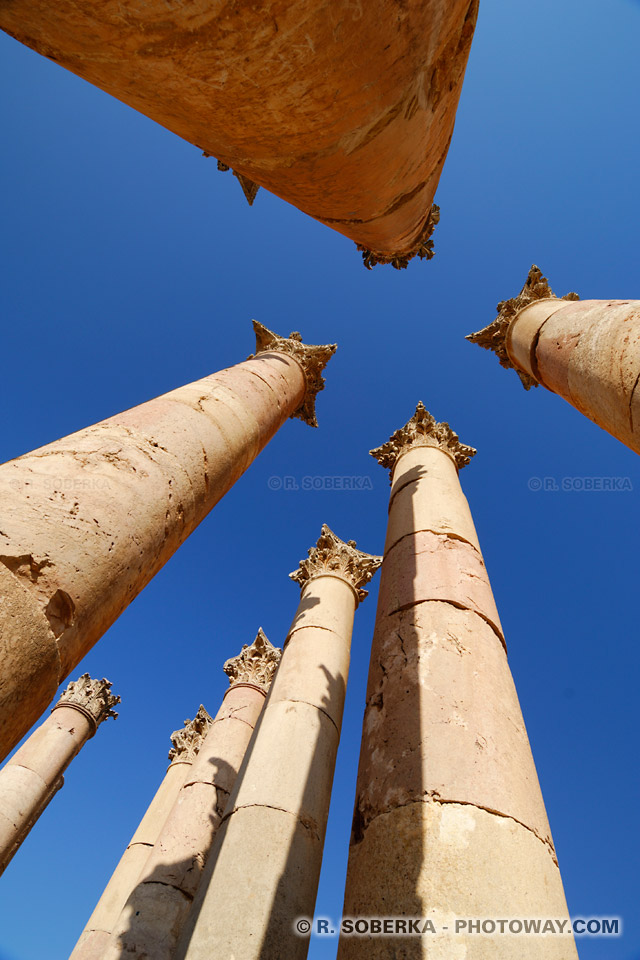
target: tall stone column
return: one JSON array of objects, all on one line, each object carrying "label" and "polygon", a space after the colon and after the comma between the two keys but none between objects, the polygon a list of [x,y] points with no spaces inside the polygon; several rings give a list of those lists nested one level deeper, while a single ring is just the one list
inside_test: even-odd
[{"label": "tall stone column", "polygon": [[111,694],[111,683],[105,679],[99,680],[91,679],[89,674],[83,674],[78,680],[70,683],[62,694],[51,713],[0,771],[0,873],[2,873],[29,832],[55,794],[64,784],[63,773],[88,739],[92,737],[101,723],[109,717],[118,717],[112,709],[121,699]]},{"label": "tall stone column", "polygon": [[3,465],[0,472],[0,759],[14,746],[51,701],[57,687],[241,475],[288,417],[295,416],[315,426],[315,395],[325,385],[321,373],[336,347],[303,345],[298,332],[282,339],[256,322],[256,355],[244,362],[169,393]]},{"label": "tall stone column", "polygon": [[358,551],[354,541],[344,543],[325,525],[316,546],[291,576],[302,586],[300,603],[285,643],[281,663],[219,828],[209,860],[177,950],[176,959],[209,960],[212,955],[245,960],[303,960],[309,941],[294,934],[293,924],[296,917],[313,915],[348,673],[350,645],[355,608],[367,593],[362,589],[379,567],[381,559]]},{"label": "tall stone column", "polygon": [[455,920],[568,916],[559,870],[530,748],[508,663],[502,630],[469,508],[458,481],[458,472],[475,453],[444,423],[437,423],[420,403],[413,418],[372,454],[392,475],[389,517],[369,675],[343,916],[424,917],[435,927],[421,938],[341,937],[338,960],[426,959],[570,960],[577,957],[571,938],[455,934]]},{"label": "tall stone column", "polygon": [[467,337],[470,341],[495,352],[502,367],[515,369],[526,389],[540,385],[561,396],[579,411],[633,450],[640,454],[640,300],[579,300],[577,294],[571,293],[562,299],[556,298],[539,269],[534,265],[519,296],[498,304],[498,316],[489,326]]},{"label": "tall stone column", "polygon": [[163,780],[122,856],[100,898],[71,955],[69,960],[102,960],[114,927],[126,902],[154,848],[161,831],[197,756],[213,721],[202,704],[193,720],[186,719],[183,728],[173,732],[170,738],[173,744],[168,757],[171,762]]},{"label": "tall stone column", "polygon": [[161,831],[152,853],[116,924],[103,960],[117,960],[134,956],[154,960],[173,960],[178,937],[188,914],[229,796],[281,656],[281,651],[273,647],[260,629],[252,646],[245,645],[239,655],[223,664],[231,683],[192,768]]}]

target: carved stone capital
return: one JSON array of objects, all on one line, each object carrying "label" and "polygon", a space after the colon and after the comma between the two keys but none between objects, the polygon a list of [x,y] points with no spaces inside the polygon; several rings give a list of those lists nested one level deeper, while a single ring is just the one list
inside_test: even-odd
[{"label": "carved stone capital", "polygon": [[467,336],[467,340],[495,353],[501,365],[505,368],[515,369],[525,389],[539,386],[538,382],[526,372],[515,366],[508,355],[506,344],[507,331],[518,313],[529,304],[540,299],[561,299],[569,301],[580,300],[578,294],[571,292],[561,298],[557,298],[549,286],[548,281],[537,266],[533,265],[530,270],[526,281],[520,293],[515,297],[499,303],[497,307],[498,315],[494,321],[484,328]]},{"label": "carved stone capital", "polygon": [[[256,197],[257,193],[260,188],[254,181],[234,170],[222,161],[217,160],[217,169],[223,172],[231,170],[238,181],[242,189],[248,204],[252,206]],[[207,157],[211,155],[205,152],[202,154]]]},{"label": "carved stone capital", "polygon": [[253,325],[256,336],[256,353],[247,359],[252,359],[263,352],[280,352],[292,356],[302,367],[306,383],[305,397],[300,408],[292,414],[292,418],[298,418],[313,427],[318,426],[315,411],[315,401],[318,392],[324,389],[325,383],[322,372],[337,348],[337,344],[319,345],[307,345],[302,342],[301,334],[294,331],[286,338],[280,337],[260,323],[254,320]]},{"label": "carved stone capital", "polygon": [[111,694],[111,682],[104,678],[100,680],[91,678],[89,674],[85,673],[75,681],[70,682],[55,705],[53,710],[62,707],[69,707],[77,710],[91,721],[94,733],[102,722],[110,717],[116,718],[118,715],[112,708],[121,701],[121,697]]},{"label": "carved stone capital", "polygon": [[173,732],[170,738],[174,747],[169,751],[168,758],[171,762],[185,762],[192,763],[195,759],[213,721],[202,704],[193,720],[185,720],[183,728]]},{"label": "carved stone capital", "polygon": [[235,657],[228,659],[223,666],[224,672],[228,675],[231,686],[241,683],[247,683],[260,687],[267,693],[281,657],[282,650],[273,646],[260,627],[255,639],[251,645],[243,645],[241,652]]},{"label": "carved stone capital", "polygon": [[421,446],[436,447],[448,453],[454,460],[459,470],[467,465],[476,453],[475,449],[460,442],[458,436],[446,422],[438,423],[419,401],[414,415],[405,425],[394,433],[387,442],[369,452],[380,465],[391,470],[391,479],[394,467],[399,457],[409,449]]},{"label": "carved stone capital", "polygon": [[318,576],[330,574],[345,580],[353,587],[359,601],[363,601],[368,592],[361,588],[369,582],[382,563],[383,557],[366,554],[356,548],[356,542],[352,540],[345,542],[338,538],[325,523],[316,545],[308,551],[308,558],[301,561],[297,570],[289,574],[290,578],[298,583],[302,589],[309,581]]},{"label": "carved stone capital", "polygon": [[363,262],[367,270],[378,264],[390,264],[397,269],[403,269],[407,267],[410,260],[417,256],[421,259],[432,259],[435,254],[432,236],[434,230],[440,219],[440,208],[434,203],[428,213],[425,223],[415,246],[409,252],[402,254],[386,254],[375,252],[360,244],[356,244],[358,250],[362,252]]}]

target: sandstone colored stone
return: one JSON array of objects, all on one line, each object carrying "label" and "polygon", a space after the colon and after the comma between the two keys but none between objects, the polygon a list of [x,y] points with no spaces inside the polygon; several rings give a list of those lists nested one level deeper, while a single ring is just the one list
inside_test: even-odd
[{"label": "sandstone colored stone", "polygon": [[[269,349],[235,367],[172,392],[0,466],[0,569],[4,581],[10,572],[8,599],[0,606],[0,644],[10,659],[3,661],[0,700],[0,749],[5,756],[41,713],[44,701],[217,503],[289,416],[298,416],[315,424],[314,398],[323,385],[321,371],[336,347],[303,345],[298,334],[285,339],[269,333]],[[265,339],[265,328],[256,325],[258,343]],[[18,610],[17,626],[9,617]],[[20,640],[20,629],[29,639]]]},{"label": "sandstone colored stone", "polygon": [[172,761],[153,799],[115,869],[71,955],[70,960],[103,960],[111,938],[112,931],[126,903],[140,876],[163,826],[177,798],[208,727],[204,709],[202,706],[194,720],[187,720],[183,731],[175,731],[171,738],[174,746],[171,752]]},{"label": "sandstone colored stone", "polygon": [[[343,913],[343,917],[382,917],[431,918],[437,933],[414,939],[341,935],[338,960],[419,960],[488,960],[496,957],[565,960],[578,957],[571,936],[559,944],[539,937],[524,944],[514,936],[453,938],[456,919],[555,915],[569,922],[549,827],[524,724],[507,661],[503,635],[479,547],[470,542],[472,523],[455,468],[466,465],[474,451],[462,444],[447,423],[439,423],[419,404],[414,417],[372,454],[393,473],[387,540],[372,647]],[[411,487],[411,504],[401,495]],[[449,455],[453,469],[442,466]]]},{"label": "sandstone colored stone", "polygon": [[420,938],[340,937],[338,960],[396,960],[401,957],[423,960],[578,960],[573,936],[481,935],[455,935],[455,919],[514,918],[557,918],[570,923],[559,870],[547,846],[521,824],[471,805],[428,801],[407,804],[373,820],[361,843],[351,846],[349,862],[350,882],[343,914],[354,917],[375,915],[371,905],[380,903],[379,889],[384,889],[383,912],[387,916],[422,917],[431,919],[437,932]]},{"label": "sandstone colored stone", "polygon": [[355,607],[381,560],[360,552],[353,541],[343,542],[325,525],[317,544],[291,576],[302,586],[300,601],[274,682],[227,806],[174,958],[209,960],[213,944],[217,955],[245,960],[304,960],[309,941],[294,934],[293,925],[297,917],[313,916],[346,686],[350,645]]},{"label": "sandstone colored stone", "polygon": [[160,123],[253,183],[261,185],[370,250],[400,262],[415,251],[431,256],[424,230],[453,131],[455,115],[477,15],[478,0],[410,0],[400,6],[390,0],[309,2],[305,0],[268,0],[240,9],[228,0],[214,5],[206,0],[170,7],[155,0],[142,6],[130,0],[105,0],[97,6],[87,0],[60,0],[54,9],[42,0],[14,0],[0,9],[0,27],[22,42]]},{"label": "sandstone colored stone", "polygon": [[98,725],[109,716],[117,716],[111,709],[121,698],[112,696],[108,680],[94,681],[86,673],[77,681],[69,684],[51,714],[21,747],[0,771],[0,873],[4,870],[27,835],[54,795],[63,785],[63,773],[87,740],[94,735]]}]

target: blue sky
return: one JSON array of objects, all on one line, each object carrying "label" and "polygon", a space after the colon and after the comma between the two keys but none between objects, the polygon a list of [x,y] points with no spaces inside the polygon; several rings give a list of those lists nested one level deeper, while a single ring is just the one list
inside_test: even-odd
[{"label": "blue sky", "polygon": [[[62,789],[3,876],[0,960],[65,960],[164,773],[170,733],[203,704],[214,713],[227,683],[220,666],[262,627],[273,643],[281,644],[298,603],[298,588],[286,578],[326,524],[368,552],[383,551],[389,478],[367,453],[407,420],[419,399],[480,452],[460,476],[475,520],[503,624],[572,915],[623,915],[626,933],[619,939],[579,941],[580,960],[639,959],[638,872],[637,566],[633,559],[640,513],[638,457],[546,390],[523,391],[516,376],[462,337],[493,319],[497,302],[518,292],[533,261],[542,268],[558,295],[576,289],[584,299],[638,297],[640,3],[629,0],[538,0],[534,3],[483,0],[452,143],[436,199],[441,208],[433,261],[366,272],[352,243],[262,190],[250,210],[235,179],[176,136],[7,37],[0,36],[2,152],[2,407],[1,460],[5,460],[235,362],[253,351],[252,317],[283,334],[298,328],[308,343],[339,342],[318,402],[319,430],[290,420],[245,475],[74,672],[109,677],[123,700],[118,721],[104,725],[71,766]],[[340,914],[377,581],[355,617],[352,666],[317,912],[334,917]],[[530,478],[628,477],[633,489],[617,492],[531,491]],[[362,492],[269,489],[274,477],[359,476],[371,478]],[[310,960],[334,960],[336,940],[313,943]]]}]

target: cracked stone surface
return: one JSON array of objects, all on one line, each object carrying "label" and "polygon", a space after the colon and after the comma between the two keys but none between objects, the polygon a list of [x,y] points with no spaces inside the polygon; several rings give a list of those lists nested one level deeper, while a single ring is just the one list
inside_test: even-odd
[{"label": "cracked stone surface", "polygon": [[[509,667],[501,627],[468,505],[462,493],[454,459],[436,445],[413,445],[398,461],[392,484],[389,518],[370,665],[343,916],[383,916],[447,916],[568,916],[549,826],[521,711]],[[514,958],[522,956],[567,959],[578,957],[571,940],[541,953],[539,940],[528,954],[509,937],[435,941],[430,937],[412,941],[411,960]],[[338,960],[393,959],[402,940],[341,937]]]},{"label": "cracked stone surface", "polygon": [[239,176],[260,185],[353,240],[366,251],[365,262],[402,260],[413,254],[428,256],[429,215],[453,132],[455,116],[478,10],[478,0],[348,0],[265,0],[239,9],[231,0],[169,4],[156,0],[141,5],[131,0],[61,0],[53,7],[44,0],[14,0],[0,7],[0,27],[24,43],[146,115],[232,169]]},{"label": "cracked stone surface", "polygon": [[288,417],[301,407],[307,386],[300,366],[291,356],[267,353],[178,389],[0,466],[0,576],[7,585],[0,607],[0,650],[4,663],[0,693],[0,756],[6,755],[47,706],[61,682],[235,482]]}]

